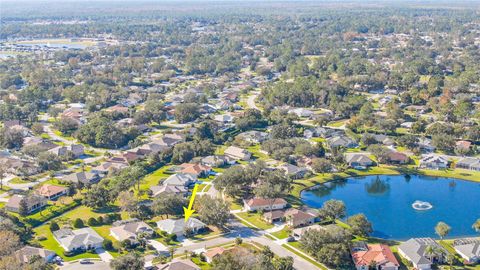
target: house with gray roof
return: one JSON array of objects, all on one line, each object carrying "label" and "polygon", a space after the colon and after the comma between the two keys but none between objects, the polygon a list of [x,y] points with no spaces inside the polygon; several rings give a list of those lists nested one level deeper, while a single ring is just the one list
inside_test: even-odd
[{"label": "house with gray roof", "polygon": [[[418,270],[428,270],[432,269],[432,264],[437,263],[441,263],[444,261],[447,251],[437,243],[434,239],[430,238],[413,238],[399,245],[398,250],[399,254],[406,259],[411,262],[414,267]],[[430,255],[429,250],[431,246],[435,252]]]},{"label": "house with gray roof", "polygon": [[27,213],[31,213],[35,211],[44,207],[47,203],[47,199],[42,196],[36,194],[33,194],[29,195],[15,195],[11,196],[5,206],[6,210],[17,213],[20,213],[21,209],[21,204],[24,203]]},{"label": "house with gray roof", "polygon": [[287,163],[286,163],[278,167],[283,170],[284,170],[286,175],[293,179],[299,179],[304,177],[308,172],[308,171],[306,168],[300,167]]},{"label": "house with gray roof", "polygon": [[469,264],[473,264],[480,263],[480,239],[459,239],[454,241],[453,247],[458,254]]},{"label": "house with gray roof", "polygon": [[163,181],[163,185],[170,186],[180,186],[187,187],[197,181],[197,177],[191,174],[178,173],[168,177],[168,178]]},{"label": "house with gray roof", "polygon": [[157,227],[161,230],[166,232],[170,234],[174,234],[178,237],[183,235],[192,234],[196,234],[203,231],[206,227],[206,224],[199,220],[191,217],[185,222],[184,218],[178,219],[169,219],[161,220],[157,222]]},{"label": "house with gray roof", "polygon": [[61,179],[64,181],[74,183],[81,183],[85,185],[93,184],[98,182],[101,178],[97,173],[84,171],[82,172],[78,172],[66,175]]},{"label": "house with gray roof", "polygon": [[427,155],[423,155],[419,162],[420,166],[420,168],[431,169],[437,170],[444,169],[448,168],[449,162],[445,157],[439,155],[433,154],[429,154]]},{"label": "house with gray roof", "polygon": [[98,233],[91,228],[89,227],[75,230],[67,229],[61,229],[53,232],[54,237],[59,244],[67,251],[83,250],[87,250],[92,249],[101,248],[104,240]]},{"label": "house with gray roof", "polygon": [[185,196],[187,196],[186,195],[188,191],[184,186],[168,185],[158,185],[156,186],[151,186],[150,189],[151,193],[152,191],[151,197],[157,197],[166,194],[179,194]]},{"label": "house with gray roof", "polygon": [[349,148],[354,148],[358,146],[358,145],[355,141],[348,137],[343,135],[339,136],[335,136],[328,139],[327,140],[327,144],[329,147],[330,148],[342,147]]},{"label": "house with gray roof", "polygon": [[350,167],[356,168],[361,167],[368,167],[374,165],[374,161],[366,154],[358,153],[349,153],[345,154],[345,159],[347,163]]},{"label": "house with gray roof", "polygon": [[120,225],[110,228],[110,235],[119,241],[123,241],[127,239],[133,242],[137,242],[137,238],[140,236],[147,237],[151,237],[154,233],[154,231],[149,225],[142,221],[134,220],[130,220],[130,221]]},{"label": "house with gray roof", "polygon": [[31,246],[24,246],[24,247],[20,249],[15,252],[15,256],[20,262],[25,263],[29,263],[33,256],[38,256],[44,259],[46,263],[52,262],[56,255],[56,253],[50,250],[35,247]]},{"label": "house with gray roof", "polygon": [[456,168],[465,169],[467,170],[480,171],[480,159],[478,158],[463,158],[456,163]]}]

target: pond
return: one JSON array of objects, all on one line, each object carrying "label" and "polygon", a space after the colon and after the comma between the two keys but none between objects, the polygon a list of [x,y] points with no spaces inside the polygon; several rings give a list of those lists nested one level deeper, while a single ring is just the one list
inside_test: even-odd
[{"label": "pond", "polygon": [[324,202],[330,199],[335,199],[345,201],[348,215],[364,213],[373,225],[374,232],[372,236],[388,239],[404,240],[414,237],[436,237],[434,230],[435,225],[441,220],[453,227],[448,237],[476,236],[476,232],[472,229],[472,225],[480,216],[480,183],[459,180],[448,178],[429,177],[416,175],[408,176],[370,176],[358,178],[351,178],[339,181],[331,182],[318,186],[313,190],[305,190],[301,195],[303,202],[312,207],[320,208]]}]

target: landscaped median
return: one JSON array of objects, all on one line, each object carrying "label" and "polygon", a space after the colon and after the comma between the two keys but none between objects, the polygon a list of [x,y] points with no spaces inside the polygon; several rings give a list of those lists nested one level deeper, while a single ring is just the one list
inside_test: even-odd
[{"label": "landscaped median", "polygon": [[282,247],[290,251],[300,257],[311,263],[316,266],[320,269],[324,270],[328,270],[329,269],[316,261],[311,259],[310,257],[306,256],[302,253],[297,251],[297,249],[293,247],[289,244],[283,244]]}]

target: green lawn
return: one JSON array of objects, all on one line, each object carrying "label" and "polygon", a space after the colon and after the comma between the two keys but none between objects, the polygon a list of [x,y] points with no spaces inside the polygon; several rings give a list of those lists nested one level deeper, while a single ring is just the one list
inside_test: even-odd
[{"label": "green lawn", "polygon": [[99,258],[98,254],[92,253],[84,253],[69,257],[65,256],[63,252],[65,251],[63,249],[54,238],[52,233],[49,229],[49,225],[43,225],[38,227],[33,230],[37,236],[38,237],[44,237],[47,239],[42,241],[37,241],[43,248],[48,249],[54,251],[57,255],[61,257],[66,261],[71,261],[86,258]]},{"label": "green lawn", "polygon": [[158,185],[160,179],[168,178],[171,174],[167,172],[166,171],[172,166],[165,166],[145,176],[140,185],[140,190],[147,190],[152,186]]},{"label": "green lawn", "polygon": [[279,239],[284,239],[289,237],[291,233],[291,229],[286,227],[286,228],[283,229],[279,231],[271,233],[274,236]]},{"label": "green lawn", "polygon": [[[235,214],[237,216],[247,221],[252,224],[256,227],[263,230],[269,229],[273,227],[273,225],[266,222],[262,220],[260,213],[255,213],[244,212]],[[250,227],[252,226],[246,223],[244,224],[247,225]],[[245,223],[242,221],[241,219],[242,223]]]},{"label": "green lawn", "polygon": [[[281,246],[301,257],[307,261],[313,264],[319,268],[323,270],[327,270],[328,269],[321,264],[314,260],[313,260],[306,256],[300,253],[293,249],[290,245],[294,243],[290,243],[291,244],[284,244]],[[296,247],[297,249],[299,248],[297,247]],[[293,242],[295,243],[297,242]]]},{"label": "green lawn", "polygon": [[258,144],[249,147],[245,149],[249,151],[252,153],[253,157],[258,158],[264,160],[269,158],[268,154],[261,152],[261,148],[260,144]]}]

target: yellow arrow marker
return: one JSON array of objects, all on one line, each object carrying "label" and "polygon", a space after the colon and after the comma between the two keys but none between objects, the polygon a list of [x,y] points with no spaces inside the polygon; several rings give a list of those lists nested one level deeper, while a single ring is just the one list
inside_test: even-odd
[{"label": "yellow arrow marker", "polygon": [[184,207],[183,206],[185,217],[185,222],[187,222],[190,217],[190,216],[196,211],[192,209],[194,200],[195,198],[198,186],[199,185],[195,184],[190,199],[188,207],[188,209]]}]

